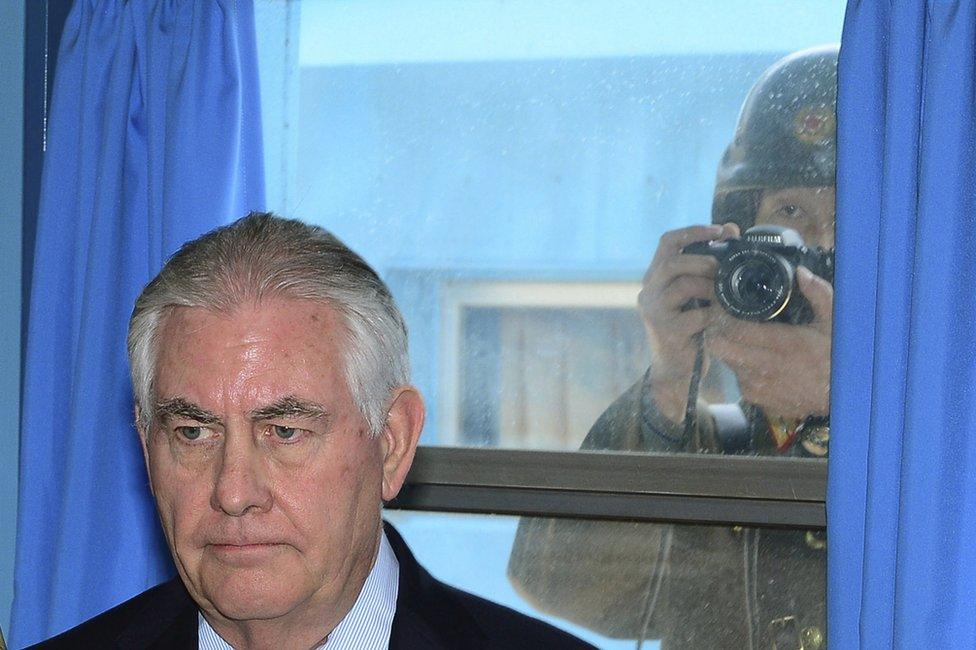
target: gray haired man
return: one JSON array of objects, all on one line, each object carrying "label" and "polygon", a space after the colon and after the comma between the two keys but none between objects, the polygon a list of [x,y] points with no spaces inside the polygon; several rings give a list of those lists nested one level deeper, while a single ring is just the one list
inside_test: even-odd
[{"label": "gray haired man", "polygon": [[439,583],[418,565],[397,533],[381,521],[382,502],[396,497],[410,467],[424,421],[424,402],[410,383],[405,324],[386,286],[364,260],[323,229],[265,214],[253,214],[185,245],[138,297],[130,322],[128,344],[136,406],[136,420],[158,512],[179,576],[43,644],[47,647],[199,648],[586,648],[584,643],[538,621]]}]

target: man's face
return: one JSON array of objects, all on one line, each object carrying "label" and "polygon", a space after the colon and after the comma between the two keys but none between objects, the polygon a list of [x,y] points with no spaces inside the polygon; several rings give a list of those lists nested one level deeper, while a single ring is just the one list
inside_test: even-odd
[{"label": "man's face", "polygon": [[352,603],[373,561],[379,537],[381,501],[384,491],[384,461],[389,444],[385,436],[371,440],[365,422],[353,402],[344,376],[342,354],[346,331],[337,312],[320,302],[280,299],[222,314],[199,308],[177,308],[165,319],[158,342],[154,426],[143,437],[148,469],[162,524],[178,569],[193,598],[207,614],[235,620],[301,618],[330,603]]},{"label": "man's face", "polygon": [[807,246],[834,247],[835,187],[794,187],[764,192],[755,221],[757,225],[771,224],[792,228],[800,234]]}]

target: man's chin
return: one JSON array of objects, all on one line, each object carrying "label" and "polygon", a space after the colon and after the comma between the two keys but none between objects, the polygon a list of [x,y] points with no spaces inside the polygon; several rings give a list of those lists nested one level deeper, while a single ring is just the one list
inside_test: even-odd
[{"label": "man's chin", "polygon": [[273,563],[264,565],[220,565],[206,568],[201,575],[201,595],[219,615],[227,619],[236,621],[276,619],[286,615],[305,599],[301,590],[303,579]]},{"label": "man's chin", "polygon": [[235,589],[230,585],[214,590],[207,590],[206,597],[212,607],[221,617],[233,621],[253,621],[279,619],[286,616],[293,611],[301,599],[297,594],[284,592],[281,584],[273,584],[264,589]]}]

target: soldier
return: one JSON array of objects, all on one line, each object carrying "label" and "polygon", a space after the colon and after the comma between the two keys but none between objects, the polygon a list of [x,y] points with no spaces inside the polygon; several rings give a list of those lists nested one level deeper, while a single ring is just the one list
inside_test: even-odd
[{"label": "soldier", "polygon": [[[735,135],[719,165],[710,226],[693,226],[665,233],[645,276],[639,302],[651,349],[651,364],[645,376],[608,408],[589,431],[582,448],[670,453],[715,453],[826,457],[829,443],[828,414],[834,220],[837,46],[828,46],[795,53],[775,63],[756,82],[743,105]],[[562,520],[522,520],[509,564],[509,577],[522,594],[539,608],[613,637],[663,640],[663,648],[821,648],[825,646],[825,540],[822,534],[800,531]],[[721,262],[698,243],[734,240],[754,226],[780,226],[796,231],[810,250],[795,273],[805,308],[767,321],[750,320],[716,298],[715,277]],[[706,377],[720,376],[723,367],[734,373],[742,397],[730,405],[696,399],[700,373],[705,374],[702,396],[716,393]],[[742,292],[770,289],[739,274]]]}]

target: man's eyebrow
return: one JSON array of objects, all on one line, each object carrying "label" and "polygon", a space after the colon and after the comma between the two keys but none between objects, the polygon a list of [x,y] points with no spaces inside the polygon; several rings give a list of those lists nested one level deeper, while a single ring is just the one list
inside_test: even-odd
[{"label": "man's eyebrow", "polygon": [[278,418],[311,419],[325,419],[328,415],[328,410],[323,406],[311,401],[301,399],[294,396],[286,396],[264,407],[250,411],[250,416],[253,421],[257,421]]},{"label": "man's eyebrow", "polygon": [[216,424],[220,422],[219,418],[213,413],[196,405],[181,397],[178,397],[161,401],[156,404],[154,413],[157,418],[164,421],[174,418],[181,418],[198,422],[202,424]]}]

